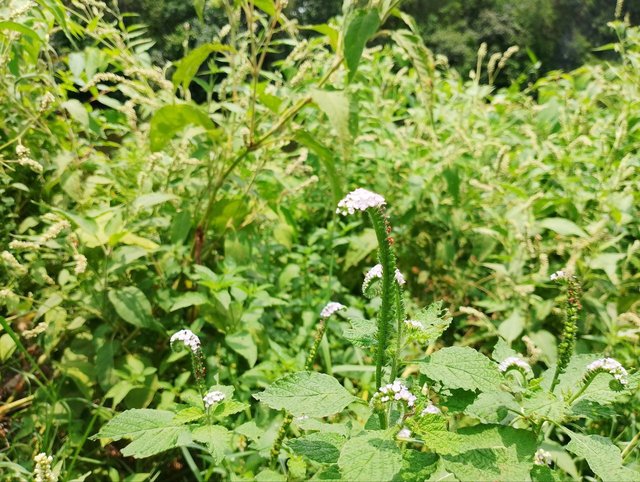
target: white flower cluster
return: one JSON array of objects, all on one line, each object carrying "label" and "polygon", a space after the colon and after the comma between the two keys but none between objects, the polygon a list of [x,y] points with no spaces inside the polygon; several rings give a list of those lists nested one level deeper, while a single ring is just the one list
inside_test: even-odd
[{"label": "white flower cluster", "polygon": [[225,398],[225,394],[219,391],[218,391],[213,390],[206,394],[203,398],[204,403],[206,408],[210,408],[211,406],[224,400]]},{"label": "white flower cluster", "polygon": [[329,302],[321,311],[320,316],[323,320],[328,318],[338,311],[345,309],[346,309],[346,306],[342,305],[341,303],[335,302]]},{"label": "white flower cluster", "polygon": [[16,154],[18,158],[16,161],[19,165],[29,167],[33,171],[37,173],[42,173],[43,169],[42,165],[37,162],[30,157],[30,150],[26,147],[19,143],[16,147]]},{"label": "white flower cluster", "polygon": [[518,357],[511,356],[505,359],[499,365],[499,370],[504,373],[510,368],[514,366],[523,370],[526,374],[532,375],[533,373],[530,365],[524,360]]},{"label": "white flower cluster", "polygon": [[534,462],[536,465],[540,465],[542,466],[547,465],[551,465],[552,461],[552,458],[551,453],[541,448],[536,451],[534,458]]},{"label": "white flower cluster", "polygon": [[554,281],[567,278],[567,273],[564,271],[560,270],[560,271],[555,272],[552,274],[549,277],[551,281]]},{"label": "white flower cluster", "polygon": [[612,358],[602,358],[604,359],[599,359],[591,363],[587,366],[587,373],[593,373],[599,371],[605,371],[609,373],[624,386],[628,383],[628,374],[624,367],[619,362]]},{"label": "white flower cluster", "polygon": [[[377,264],[370,269],[365,275],[362,287],[362,291],[366,292],[371,284],[375,279],[381,279],[383,274],[383,268],[381,264]],[[406,281],[404,277],[397,268],[395,271],[395,280],[400,286],[405,285]]]},{"label": "white flower cluster", "polygon": [[407,440],[411,439],[412,435],[412,434],[411,430],[406,427],[404,427],[397,433],[396,438],[399,440]]},{"label": "white flower cluster", "polygon": [[408,320],[404,320],[405,325],[412,329],[420,330],[424,330],[424,326],[423,325],[420,321],[416,320],[406,319]]},{"label": "white flower cluster", "polygon": [[421,415],[422,416],[429,414],[438,415],[442,413],[440,409],[432,403],[431,402],[422,410]]},{"label": "white flower cluster", "polygon": [[353,214],[357,211],[363,212],[369,208],[376,208],[384,206],[386,203],[385,199],[381,195],[361,188],[359,188],[346,195],[338,204],[336,211],[337,214],[347,215],[348,214]]},{"label": "white flower cluster", "polygon": [[200,349],[201,344],[199,339],[192,331],[187,329],[184,329],[177,332],[171,336],[170,343],[172,345],[177,341],[181,341],[186,346],[194,353]]},{"label": "white flower cluster", "polygon": [[84,255],[80,254],[75,254],[74,256],[75,266],[74,270],[75,274],[81,274],[85,272],[87,267],[87,259]]},{"label": "white flower cluster", "polygon": [[27,268],[18,262],[16,258],[8,251],[3,251],[0,256],[9,269],[14,270],[16,274],[21,275],[25,274],[27,272]]},{"label": "white flower cluster", "polygon": [[56,482],[58,479],[53,473],[51,469],[51,465],[53,461],[53,457],[49,456],[45,453],[38,453],[34,458],[35,465],[34,470],[34,482]]},{"label": "white flower cluster", "polygon": [[416,396],[412,394],[409,390],[400,380],[397,380],[392,383],[381,387],[377,395],[380,397],[380,401],[384,403],[395,400],[396,401],[405,401],[408,407],[413,407],[417,398]]}]

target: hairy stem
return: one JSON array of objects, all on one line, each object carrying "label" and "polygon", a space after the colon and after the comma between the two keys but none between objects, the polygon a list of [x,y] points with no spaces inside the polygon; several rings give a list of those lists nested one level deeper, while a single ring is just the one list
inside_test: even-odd
[{"label": "hairy stem", "polygon": [[581,305],[579,298],[580,294],[580,287],[576,278],[571,276],[566,279],[567,287],[567,299],[565,303],[565,316],[563,325],[562,340],[558,347],[558,357],[557,365],[550,391],[552,392],[557,384],[559,377],[565,370],[569,362],[574,350],[577,332],[577,327]]}]

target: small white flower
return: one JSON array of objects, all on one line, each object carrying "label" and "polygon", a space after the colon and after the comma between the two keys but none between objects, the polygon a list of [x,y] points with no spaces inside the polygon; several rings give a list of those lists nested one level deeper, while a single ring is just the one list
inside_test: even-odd
[{"label": "small white flower", "polygon": [[[381,264],[377,264],[370,269],[365,275],[362,287],[362,291],[365,292],[368,290],[372,282],[377,279],[381,279],[383,275],[383,268]],[[394,277],[399,286],[403,286],[406,282],[403,276],[400,271],[396,268]]]},{"label": "small white flower", "polygon": [[565,279],[567,276],[566,272],[561,270],[550,275],[550,277],[549,277],[551,281],[557,281],[555,280]]},{"label": "small white flower", "polygon": [[531,367],[526,361],[518,357],[508,357],[499,364],[499,370],[504,373],[511,367],[516,367],[522,369],[526,374],[531,375],[533,374]]},{"label": "small white flower", "polygon": [[58,479],[56,475],[52,472],[51,467],[53,460],[53,456],[47,456],[45,452],[37,454],[34,458],[35,463],[33,475],[34,475],[34,482],[56,482]]},{"label": "small white flower", "polygon": [[380,401],[384,403],[391,400],[402,401],[406,403],[408,407],[413,407],[417,399],[400,380],[397,380],[392,383],[381,387],[375,396],[380,398]]},{"label": "small white flower", "polygon": [[328,318],[338,311],[346,309],[346,306],[342,305],[341,303],[335,302],[329,302],[321,311],[320,316],[323,320]]},{"label": "small white flower", "polygon": [[177,341],[181,341],[186,346],[194,353],[200,349],[200,340],[192,331],[187,329],[183,329],[175,333],[171,336],[170,343],[172,345]]},{"label": "small white flower", "polygon": [[421,415],[423,416],[427,414],[429,414],[438,415],[442,413],[441,410],[432,403],[430,403],[422,410]]},{"label": "small white flower", "polygon": [[620,384],[625,385],[628,383],[628,374],[624,367],[619,362],[612,358],[602,358],[604,359],[599,359],[591,363],[587,366],[587,372],[591,373],[603,371],[610,373]]},{"label": "small white flower", "polygon": [[225,394],[219,391],[211,391],[204,396],[203,399],[205,406],[205,408],[209,408],[213,405],[219,403],[225,399]]},{"label": "small white flower", "polygon": [[70,223],[65,220],[61,220],[50,226],[47,231],[43,234],[41,239],[41,243],[44,243],[50,240],[54,239],[65,229],[70,228]]},{"label": "small white flower", "polygon": [[404,427],[397,433],[396,438],[399,440],[407,440],[411,439],[412,435],[412,434],[411,430],[406,427]]},{"label": "small white flower", "polygon": [[551,465],[552,461],[552,458],[551,453],[541,448],[536,451],[534,458],[534,462],[536,465],[540,465],[542,466],[547,465]]},{"label": "small white flower", "polygon": [[424,330],[424,326],[423,325],[420,321],[416,320],[406,319],[408,320],[404,320],[405,325],[412,329],[420,330]]},{"label": "small white flower", "polygon": [[359,188],[346,195],[338,204],[336,211],[336,213],[345,215],[350,214],[354,214],[356,210],[363,212],[369,208],[378,208],[384,206],[386,203],[385,199],[381,195],[361,188]]}]

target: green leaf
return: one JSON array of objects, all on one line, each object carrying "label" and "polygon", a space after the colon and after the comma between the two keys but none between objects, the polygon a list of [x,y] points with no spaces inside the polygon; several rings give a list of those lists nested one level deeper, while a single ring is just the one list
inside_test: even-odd
[{"label": "green leaf", "polygon": [[602,479],[608,481],[628,481],[640,479],[640,473],[627,468],[622,465],[622,459],[620,450],[607,438],[597,435],[584,435],[572,432],[565,429],[572,439],[565,447],[571,452],[580,457],[584,458],[593,472]]},{"label": "green leaf", "polygon": [[391,432],[373,431],[365,431],[346,442],[341,451],[338,463],[343,479],[356,482],[361,481],[365,482],[376,481],[391,481],[397,473],[401,470],[403,461],[402,454],[396,443],[391,437]]},{"label": "green leaf", "polygon": [[500,391],[501,392],[491,392],[481,393],[473,403],[464,410],[465,413],[478,419],[484,423],[501,423],[508,415],[510,410],[519,412],[520,408],[518,404],[515,400],[512,394]]},{"label": "green leaf", "polygon": [[377,246],[377,240],[374,229],[366,228],[356,236],[352,237],[345,257],[344,266],[344,270],[349,270],[349,268],[354,267],[370,254],[376,250]]},{"label": "green leaf", "polygon": [[415,320],[420,321],[423,327],[421,330],[408,330],[408,336],[414,335],[422,344],[427,345],[434,343],[446,330],[449,326],[452,319],[447,309],[443,307],[443,301],[436,301],[416,314]]},{"label": "green leaf", "polygon": [[296,131],[295,140],[307,148],[312,152],[317,155],[322,165],[325,170],[330,182],[333,199],[333,204],[337,205],[343,194],[342,183],[342,179],[338,174],[336,168],[336,158],[332,150],[327,147],[306,131],[300,129]]},{"label": "green leaf", "polygon": [[327,433],[317,432],[287,442],[287,446],[295,453],[315,462],[331,464],[337,462],[340,454],[340,451],[345,442],[345,438],[335,433]]},{"label": "green leaf", "polygon": [[350,394],[334,377],[320,373],[303,371],[288,375],[277,380],[264,391],[253,396],[273,409],[279,410],[283,409],[295,416],[324,417],[340,412],[348,405],[358,399]]},{"label": "green leaf", "polygon": [[150,303],[142,291],[138,288],[134,286],[131,286],[122,288],[109,290],[108,294],[108,298],[119,316],[127,322],[137,327],[144,328],[162,329],[161,325],[152,317],[152,311]]},{"label": "green leaf", "polygon": [[188,428],[174,421],[175,415],[169,411],[145,409],[132,409],[117,415],[105,425],[101,429],[97,434],[91,437],[92,440],[101,439],[107,439],[113,441],[124,439],[133,441],[122,450],[122,454],[127,457],[141,458],[148,457],[167,450],[190,443],[191,437]]},{"label": "green leaf", "polygon": [[205,4],[206,0],[193,0],[194,8],[199,19],[201,23],[202,22],[204,21],[204,12]]},{"label": "green leaf", "polygon": [[192,432],[193,440],[206,444],[215,464],[219,463],[223,460],[226,450],[230,449],[230,444],[232,435],[227,428],[217,425],[206,425],[195,428]]},{"label": "green leaf", "polygon": [[439,457],[435,453],[421,452],[411,449],[403,451],[403,457],[402,468],[393,479],[394,482],[411,482],[426,481],[431,474],[435,472],[438,466]]},{"label": "green leaf", "polygon": [[258,8],[265,12],[266,13],[271,16],[274,16],[276,12],[274,2],[273,0],[253,0],[253,4]]},{"label": "green leaf", "polygon": [[164,106],[156,111],[151,120],[149,134],[150,138],[151,150],[155,152],[163,149],[177,133],[189,125],[193,125],[200,126],[207,130],[212,130],[215,126],[209,117],[199,108],[188,104],[177,104]]},{"label": "green leaf", "polygon": [[350,136],[349,129],[349,100],[345,93],[340,91],[331,91],[314,89],[311,93],[312,99],[327,116],[338,137],[344,142],[348,140]]},{"label": "green leaf", "polygon": [[198,292],[193,291],[182,294],[176,298],[171,306],[170,310],[171,312],[188,307],[194,306],[198,306],[204,304],[208,302],[208,298],[205,294]]},{"label": "green leaf", "polygon": [[554,218],[546,218],[538,222],[538,225],[542,228],[546,228],[564,236],[569,236],[588,237],[585,231],[572,221],[564,218],[552,217]]},{"label": "green leaf", "polygon": [[449,388],[458,388],[468,390],[495,391],[502,381],[497,365],[486,357],[470,347],[447,347],[436,352],[420,363],[420,371],[431,379],[442,383]]},{"label": "green leaf", "polygon": [[[207,43],[194,49],[177,63],[177,68],[173,75],[172,80],[174,86],[180,85],[186,90],[193,79],[204,62],[211,53],[231,50],[229,47],[219,43]],[[201,0],[204,5],[204,1]]]},{"label": "green leaf", "polygon": [[0,361],[5,362],[11,357],[16,348],[16,344],[12,338],[8,333],[5,333],[0,336]]},{"label": "green leaf", "polygon": [[287,478],[280,473],[272,469],[266,468],[259,472],[255,477],[255,482],[286,482]]},{"label": "green leaf", "polygon": [[343,329],[343,336],[353,344],[363,348],[367,348],[376,345],[376,339],[377,327],[375,322],[373,321],[360,318],[350,318],[349,322],[352,327]]},{"label": "green leaf", "polygon": [[249,362],[250,367],[254,366],[257,360],[257,346],[251,334],[248,331],[244,330],[225,337],[225,342],[230,348],[243,357]]},{"label": "green leaf", "polygon": [[516,310],[511,313],[509,317],[502,321],[498,327],[498,333],[510,343],[518,339],[525,327],[525,319],[520,311]]},{"label": "green leaf", "polygon": [[562,397],[558,398],[555,394],[551,394],[545,390],[541,390],[534,393],[530,396],[524,399],[522,405],[525,412],[528,416],[542,417],[550,419],[558,423],[562,422],[566,414],[567,408]]},{"label": "green leaf", "polygon": [[71,117],[75,120],[85,128],[89,128],[89,116],[84,106],[81,102],[76,99],[70,99],[61,104],[61,108],[62,107],[67,110]]},{"label": "green leaf", "polygon": [[133,201],[132,206],[136,210],[140,209],[144,209],[160,204],[164,203],[168,201],[178,199],[177,196],[169,193],[155,192],[156,193],[151,193],[140,196]]},{"label": "green leaf", "polygon": [[493,481],[502,481],[509,482],[519,480],[529,480],[529,474],[533,464],[532,459],[533,454],[527,459],[520,459],[514,449],[485,449],[473,450],[454,456],[444,456],[443,465],[445,469],[453,473],[460,482]]},{"label": "green leaf", "polygon": [[352,17],[347,26],[344,41],[344,55],[349,73],[348,80],[350,83],[355,74],[367,41],[375,34],[380,25],[380,20],[378,11],[374,9],[367,10],[363,9],[358,9]]}]

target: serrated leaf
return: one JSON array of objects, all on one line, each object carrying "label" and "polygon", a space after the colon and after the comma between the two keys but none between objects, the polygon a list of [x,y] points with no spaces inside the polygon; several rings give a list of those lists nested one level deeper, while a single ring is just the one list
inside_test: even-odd
[{"label": "serrated leaf", "polygon": [[415,333],[415,337],[422,343],[426,345],[434,343],[446,330],[449,326],[452,319],[447,309],[443,307],[443,303],[441,300],[431,304],[426,308],[421,310],[414,318],[422,324],[423,328],[419,330],[412,330],[408,331],[408,337]]},{"label": "serrated leaf", "polygon": [[191,442],[191,437],[188,428],[175,421],[175,414],[169,411],[145,409],[132,409],[117,415],[105,425],[90,439],[106,439],[114,441],[125,439],[133,441],[122,450],[123,456],[132,456],[136,458],[144,458]]},{"label": "serrated leaf", "polygon": [[295,416],[324,417],[340,412],[348,405],[358,399],[350,394],[334,377],[320,373],[303,371],[288,375],[277,380],[264,391],[253,396],[275,410],[285,410]]},{"label": "serrated leaf", "polygon": [[331,464],[337,462],[340,454],[340,451],[346,440],[344,437],[334,433],[324,433],[318,432],[295,439],[291,440],[287,442],[288,447],[295,453],[315,462]]},{"label": "serrated leaf", "polygon": [[366,348],[376,345],[376,339],[377,327],[374,321],[359,318],[350,318],[349,322],[352,327],[343,329],[343,336],[353,344],[362,348]]},{"label": "serrated leaf", "polygon": [[414,450],[404,450],[403,455],[402,469],[392,480],[395,482],[414,482],[427,480],[430,475],[435,472],[438,466],[439,457],[435,453],[421,452]]},{"label": "serrated leaf", "polygon": [[338,461],[338,466],[344,480],[369,482],[374,481],[391,481],[402,468],[402,454],[396,443],[391,437],[389,432],[375,431],[365,431],[346,442],[341,451]]},{"label": "serrated leaf", "polygon": [[412,417],[407,420],[407,425],[415,435],[421,438],[428,449],[439,454],[458,454],[463,443],[462,437],[458,434],[447,429],[446,420],[442,415],[431,414],[427,414],[419,417]]},{"label": "serrated leaf", "polygon": [[443,457],[443,465],[445,469],[453,473],[460,482],[495,481],[502,481],[509,482],[519,480],[527,480],[533,464],[531,460],[521,461],[515,456],[514,451],[506,449],[481,449],[469,451],[459,455]]},{"label": "serrated leaf", "polygon": [[469,347],[447,347],[436,352],[420,363],[420,371],[431,379],[442,383],[449,388],[458,388],[468,390],[493,391],[497,389],[502,380],[496,364],[480,353]]},{"label": "serrated leaf", "polygon": [[509,410],[519,412],[520,407],[514,398],[512,394],[505,392],[488,392],[480,394],[474,402],[465,409],[464,413],[474,417],[485,423],[501,423],[509,414]]},{"label": "serrated leaf", "polygon": [[380,24],[379,12],[375,9],[366,10],[360,9],[354,13],[346,28],[344,40],[344,55],[347,66],[349,72],[348,77],[349,83],[352,79],[356,72],[363,52],[366,44],[369,39],[377,30]]},{"label": "serrated leaf", "polygon": [[566,448],[571,452],[580,457],[584,458],[593,472],[602,479],[608,481],[628,481],[640,479],[640,473],[632,470],[622,465],[622,459],[620,450],[607,438],[597,435],[584,435],[572,432],[567,430],[571,439]]},{"label": "serrated leaf", "polygon": [[523,400],[522,404],[524,412],[529,416],[542,417],[561,423],[565,416],[567,408],[563,398],[550,393],[545,390],[536,392]]},{"label": "serrated leaf", "polygon": [[206,445],[213,459],[214,463],[219,463],[223,460],[225,453],[229,448],[231,439],[231,432],[224,427],[217,425],[208,425],[195,428],[192,432],[193,439]]}]

